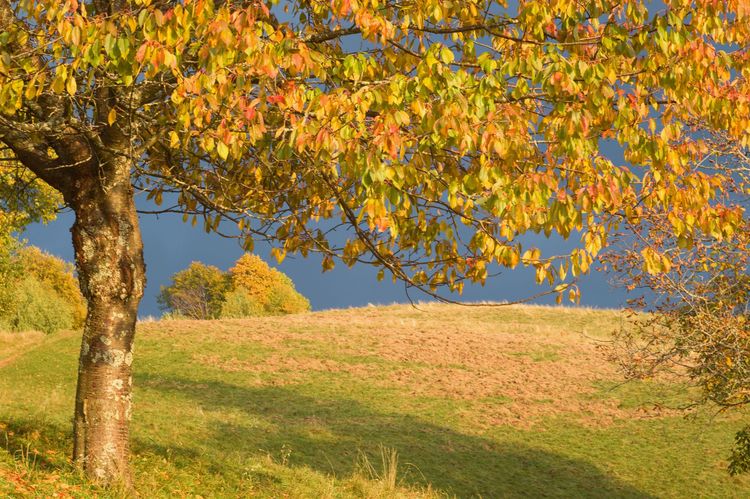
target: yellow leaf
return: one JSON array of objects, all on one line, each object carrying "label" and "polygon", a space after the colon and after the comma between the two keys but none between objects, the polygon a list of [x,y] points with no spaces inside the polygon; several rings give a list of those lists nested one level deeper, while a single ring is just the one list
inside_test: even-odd
[{"label": "yellow leaf", "polygon": [[63,92],[65,87],[66,76],[66,72],[64,70],[60,70],[56,75],[52,83],[51,87],[54,93],[59,94]]},{"label": "yellow leaf", "polygon": [[547,277],[547,269],[541,266],[536,269],[536,280],[537,284],[542,284]]},{"label": "yellow leaf", "polygon": [[672,262],[667,256],[663,255],[661,257],[661,265],[664,272],[668,272],[670,271],[672,267]]},{"label": "yellow leaf", "polygon": [[221,159],[226,160],[228,156],[229,150],[227,146],[224,142],[219,141],[216,146],[216,148],[217,152]]},{"label": "yellow leaf", "polygon": [[507,148],[505,142],[500,140],[495,140],[493,143],[493,149],[496,154],[501,157],[504,157],[506,152],[507,152]]},{"label": "yellow leaf", "polygon": [[25,92],[24,93],[24,97],[28,100],[33,100],[37,94],[36,77],[30,81],[26,86]]},{"label": "yellow leaf", "polygon": [[454,60],[454,55],[452,51],[447,47],[443,46],[440,52],[440,57],[443,63],[446,64],[451,64]]},{"label": "yellow leaf", "polygon": [[116,109],[112,108],[109,112],[107,117],[107,121],[110,126],[115,122],[117,115]]},{"label": "yellow leaf", "polygon": [[278,264],[281,264],[285,258],[286,254],[286,251],[282,249],[278,248],[272,248],[271,252]]},{"label": "yellow leaf", "polygon": [[179,136],[175,131],[170,131],[170,146],[171,148],[175,148],[179,147],[180,143]]},{"label": "yellow leaf", "polygon": [[324,272],[332,270],[335,266],[335,262],[334,261],[330,256],[325,256],[322,262],[322,267]]},{"label": "yellow leaf", "polygon": [[66,89],[69,95],[75,95],[77,88],[77,83],[74,77],[69,77],[66,83]]}]

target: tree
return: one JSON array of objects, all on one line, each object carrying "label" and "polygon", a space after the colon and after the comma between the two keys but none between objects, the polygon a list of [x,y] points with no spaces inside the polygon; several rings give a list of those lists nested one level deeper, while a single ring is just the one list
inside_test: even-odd
[{"label": "tree", "polygon": [[[718,235],[675,232],[675,223],[688,225],[694,222],[690,214],[682,218],[679,213],[656,210],[629,231],[622,244],[616,245],[603,257],[631,290],[640,292],[631,301],[633,308],[646,313],[638,314],[633,327],[619,331],[610,350],[611,357],[617,361],[629,379],[650,378],[665,372],[687,380],[698,389],[686,408],[700,404],[713,406],[721,411],[734,410],[750,405],[750,276],[748,270],[750,255],[750,221],[747,216],[747,193],[750,186],[750,158],[747,147],[730,137],[696,124],[695,130],[699,132],[706,151],[701,160],[690,164],[689,168],[720,184],[725,205],[742,209],[742,223]],[[730,472],[735,473],[750,471],[750,425],[737,434],[737,447],[730,461]],[[670,267],[661,272],[653,268],[654,255],[667,255]]]},{"label": "tree", "polygon": [[[224,313],[231,315],[239,315],[238,313],[243,307],[242,301],[246,302],[243,308],[256,309],[258,315],[270,315],[296,313],[304,312],[310,309],[309,301],[296,290],[290,278],[278,270],[269,266],[263,259],[256,255],[247,253],[238,259],[234,266],[229,272],[234,291],[231,297],[239,306],[230,311],[228,306]],[[258,307],[249,306],[248,302],[254,302]]]},{"label": "tree", "polygon": [[[447,2],[440,0],[300,0],[279,2],[216,0],[0,0],[0,140],[15,161],[60,192],[77,217],[72,230],[79,278],[89,308],[83,335],[75,415],[74,457],[89,476],[103,482],[128,481],[128,423],[131,413],[131,363],[137,307],[143,293],[145,275],[134,193],[145,190],[156,203],[176,199],[176,205],[162,208],[202,222],[207,230],[236,233],[250,250],[255,238],[276,242],[275,254],[322,252],[324,270],[340,259],[346,264],[371,263],[410,286],[432,293],[441,287],[460,292],[465,281],[483,282],[493,266],[533,265],[537,280],[576,297],[575,277],[586,271],[615,228],[648,212],[643,207],[671,207],[696,219],[691,230],[709,234],[731,231],[743,217],[712,199],[719,186],[681,169],[700,154],[700,146],[682,132],[689,120],[696,119],[748,143],[748,9],[746,1],[674,0],[666,8],[649,10],[643,0],[523,1],[512,7],[490,0]],[[544,256],[518,238],[529,232],[581,237],[581,245],[565,256]],[[617,142],[627,160],[615,162],[599,152],[602,141]],[[662,269],[670,263],[663,255],[653,261]]]},{"label": "tree", "polygon": [[74,322],[72,305],[66,301],[48,285],[32,277],[27,277],[18,281],[15,287],[16,301],[13,314],[10,318],[9,324],[12,329],[18,331],[40,331],[50,334],[62,329],[70,329]]},{"label": "tree", "polygon": [[223,318],[240,318],[265,315],[275,315],[304,312],[310,309],[309,301],[295,290],[293,283],[285,274],[271,267],[257,255],[246,253],[236,262],[235,266],[226,273],[216,267],[194,262],[186,269],[178,272],[172,277],[172,285],[162,288],[158,300],[163,310],[184,317],[201,320]]},{"label": "tree", "polygon": [[162,287],[158,300],[162,308],[178,315],[200,320],[215,319],[220,316],[225,296],[231,284],[227,275],[216,267],[205,265],[199,262],[193,262],[188,268],[177,273],[172,278],[172,284],[167,287]]},{"label": "tree", "polygon": [[54,218],[61,201],[59,194],[37,178],[34,174],[20,165],[7,150],[0,148],[0,284],[0,318],[7,318],[15,309],[16,290],[9,283],[18,281],[23,274],[23,266],[17,257],[21,245],[14,235],[23,230],[26,225],[33,222],[47,222]]}]

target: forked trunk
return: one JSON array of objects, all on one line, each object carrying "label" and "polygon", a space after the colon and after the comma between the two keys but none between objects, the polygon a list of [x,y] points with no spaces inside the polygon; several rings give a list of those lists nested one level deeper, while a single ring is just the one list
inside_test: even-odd
[{"label": "forked trunk", "polygon": [[113,158],[99,174],[76,179],[70,201],[77,217],[72,230],[76,261],[82,291],[88,303],[88,312],[81,345],[74,422],[74,460],[85,472],[88,477],[102,483],[131,486],[131,475],[128,462],[129,448],[129,423],[131,415],[133,344],[138,305],[143,294],[145,275],[141,237],[130,178],[129,164],[123,160]]}]

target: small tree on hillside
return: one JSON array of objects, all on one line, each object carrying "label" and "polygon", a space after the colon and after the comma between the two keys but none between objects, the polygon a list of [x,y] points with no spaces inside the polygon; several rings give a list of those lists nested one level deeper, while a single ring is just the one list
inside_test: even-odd
[{"label": "small tree on hillside", "polygon": [[229,272],[233,287],[241,293],[246,294],[248,300],[257,303],[263,315],[274,315],[305,312],[310,309],[309,301],[303,296],[297,292],[291,279],[280,271],[269,266],[263,259],[256,255],[248,253],[240,258]]},{"label": "small tree on hillside", "polygon": [[[690,169],[719,186],[725,203],[742,209],[742,223],[726,227],[717,224],[710,235],[692,230],[697,220],[693,214],[683,214],[676,210],[650,213],[625,236],[624,241],[603,258],[620,276],[624,285],[633,291],[645,293],[632,300],[633,308],[647,313],[638,315],[633,327],[618,331],[610,353],[630,379],[642,379],[665,373],[686,379],[698,388],[699,396],[691,401],[690,408],[697,403],[712,405],[722,411],[738,409],[750,405],[750,253],[750,223],[747,194],[750,187],[750,157],[747,145],[724,134],[708,131],[703,127],[702,140],[706,153],[701,161],[687,165]],[[737,447],[729,464],[733,473],[750,471],[750,425],[737,434]],[[669,262],[665,270],[660,259],[667,257]]]},{"label": "small tree on hillside", "polygon": [[218,318],[220,316],[225,295],[230,287],[230,281],[225,273],[216,267],[205,265],[199,262],[193,262],[188,268],[177,273],[173,276],[171,285],[162,288],[158,300],[163,310],[169,311],[179,316],[201,320]]},{"label": "small tree on hillside", "polygon": [[278,280],[270,290],[268,300],[265,306],[269,313],[276,315],[295,314],[309,311],[311,307],[309,300],[295,289],[293,282],[287,275],[281,274]]},{"label": "small tree on hillside", "polygon": [[[459,292],[466,281],[484,282],[493,266],[533,265],[537,281],[576,298],[575,277],[586,271],[607,241],[607,231],[639,219],[651,209],[671,209],[696,218],[695,231],[708,234],[727,231],[742,222],[741,213],[713,200],[717,185],[682,168],[702,155],[700,145],[683,132],[695,117],[746,142],[750,117],[750,59],[742,48],[750,42],[749,10],[744,0],[675,0],[664,6],[639,0],[546,1],[439,0],[225,1],[202,0],[0,0],[0,143],[24,173],[27,169],[58,191],[77,216],[72,232],[79,278],[89,309],[82,342],[74,422],[74,459],[93,480],[130,482],[128,424],[131,413],[132,345],[146,275],[134,192],[145,191],[159,204],[165,193],[177,193],[177,206],[163,208],[203,222],[207,231],[236,231],[249,251],[257,238],[276,242],[275,254],[322,252],[324,270],[336,262],[375,264],[391,276],[434,296],[440,286]],[[527,232],[581,236],[581,244],[565,255],[546,256],[518,239]],[[608,137],[620,145],[626,161],[614,161],[601,154],[600,143]],[[650,265],[664,271],[670,258],[660,254]]]},{"label": "small tree on hillside", "polygon": [[225,297],[221,312],[221,318],[226,319],[237,319],[267,315],[262,305],[251,296],[248,291],[240,287],[228,291]]}]

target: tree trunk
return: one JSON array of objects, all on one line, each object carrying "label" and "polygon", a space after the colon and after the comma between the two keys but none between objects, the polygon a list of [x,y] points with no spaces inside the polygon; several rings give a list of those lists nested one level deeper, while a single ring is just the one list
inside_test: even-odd
[{"label": "tree trunk", "polygon": [[145,285],[145,271],[141,237],[130,178],[130,165],[125,159],[109,158],[107,163],[95,169],[96,174],[76,177],[69,201],[77,216],[72,231],[77,267],[82,291],[88,303],[88,312],[81,345],[74,420],[74,462],[84,470],[87,477],[105,484],[120,484],[130,488],[132,482],[129,464],[129,422],[131,415],[133,344],[138,307]]}]

